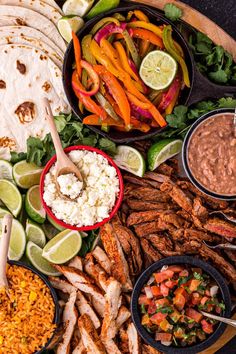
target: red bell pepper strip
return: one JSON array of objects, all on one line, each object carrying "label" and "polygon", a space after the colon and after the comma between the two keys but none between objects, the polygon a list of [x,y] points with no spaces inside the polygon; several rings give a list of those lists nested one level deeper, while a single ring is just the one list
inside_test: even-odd
[{"label": "red bell pepper strip", "polygon": [[141,39],[153,44],[159,47],[159,48],[163,48],[164,47],[162,39],[154,33],[148,30],[140,28],[134,28],[131,33],[131,35],[132,37]]},{"label": "red bell pepper strip", "polygon": [[76,69],[79,77],[80,79],[82,74],[81,59],[81,49],[80,42],[78,38],[74,32],[72,30],[72,35],[74,50],[76,65]]},{"label": "red bell pepper strip", "polygon": [[164,111],[171,103],[174,99],[176,95],[176,92],[179,93],[181,82],[180,78],[181,77],[177,76],[172,83],[167,92],[163,94],[161,101],[158,107],[158,108],[160,111]]},{"label": "red bell pepper strip", "polygon": [[83,60],[81,60],[80,63],[81,63],[81,67],[86,70],[89,75],[89,76],[92,81],[93,85],[91,90],[89,91],[88,91],[84,88],[82,84],[80,86],[78,83],[78,79],[75,75],[72,79],[72,85],[75,90],[86,96],[90,96],[94,95],[98,92],[100,83],[99,77],[95,70],[93,69],[92,65],[87,62]]},{"label": "red bell pepper strip", "polygon": [[129,125],[130,123],[130,105],[124,90],[114,75],[104,68],[104,67],[100,65],[96,65],[95,64],[94,69],[98,74],[104,83],[108,86],[111,93],[115,100],[119,106],[125,125]]}]

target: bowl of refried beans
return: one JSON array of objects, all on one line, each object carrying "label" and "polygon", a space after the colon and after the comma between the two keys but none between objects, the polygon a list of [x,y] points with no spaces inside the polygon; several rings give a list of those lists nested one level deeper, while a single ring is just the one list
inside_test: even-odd
[{"label": "bowl of refried beans", "polygon": [[199,118],[192,126],[185,137],[182,153],[182,158],[185,171],[192,183],[200,190],[204,193],[212,197],[227,200],[236,200],[236,127],[234,121],[234,109],[219,109],[210,112]]}]

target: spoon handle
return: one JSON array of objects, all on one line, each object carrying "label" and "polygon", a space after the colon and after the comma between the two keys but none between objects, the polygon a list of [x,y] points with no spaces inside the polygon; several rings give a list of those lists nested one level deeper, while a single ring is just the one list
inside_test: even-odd
[{"label": "spoon handle", "polygon": [[223,322],[236,328],[236,320],[234,320],[222,317],[215,315],[202,311],[201,312],[202,314],[207,317],[210,318]]},{"label": "spoon handle", "polygon": [[11,231],[12,223],[13,218],[11,214],[6,214],[3,219],[2,226],[2,235],[0,247],[0,287],[5,286],[3,287],[7,286],[6,269],[6,267],[8,252],[10,240]]}]

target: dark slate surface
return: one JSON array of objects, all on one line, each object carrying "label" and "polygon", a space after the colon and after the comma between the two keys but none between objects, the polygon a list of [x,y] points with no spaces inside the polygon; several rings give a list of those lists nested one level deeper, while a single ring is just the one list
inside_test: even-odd
[{"label": "dark slate surface", "polygon": [[236,39],[236,0],[181,0],[191,6],[195,8],[207,16],[219,25],[232,36]]}]

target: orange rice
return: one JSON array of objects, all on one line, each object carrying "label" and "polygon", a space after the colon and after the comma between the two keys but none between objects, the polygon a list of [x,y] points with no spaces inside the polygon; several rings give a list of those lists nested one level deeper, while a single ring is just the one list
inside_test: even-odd
[{"label": "orange rice", "polygon": [[7,265],[7,277],[9,284],[9,298],[5,292],[5,290],[1,290],[0,295],[0,354],[32,354],[41,349],[47,342],[52,335],[55,329],[55,324],[53,324],[55,309],[54,302],[49,289],[43,281],[38,276],[26,268],[14,265]]}]

